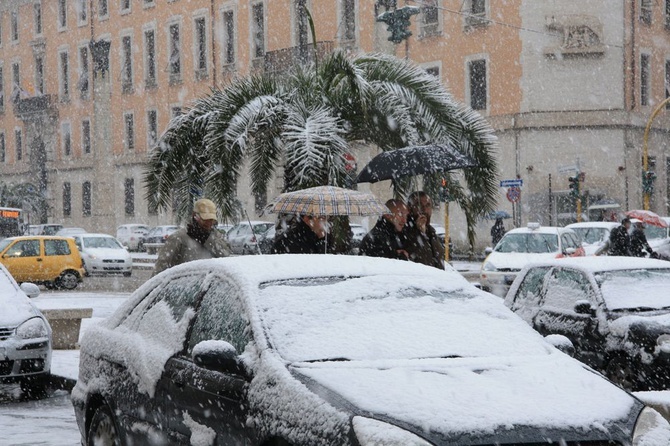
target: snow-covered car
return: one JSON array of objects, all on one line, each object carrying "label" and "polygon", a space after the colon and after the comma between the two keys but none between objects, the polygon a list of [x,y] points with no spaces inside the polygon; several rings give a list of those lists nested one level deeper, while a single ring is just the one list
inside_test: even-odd
[{"label": "snow-covered car", "polygon": [[114,237],[108,234],[92,233],[87,233],[83,234],[77,234],[70,236],[74,239],[82,257],[87,275],[114,274],[122,274],[127,277],[131,276],[132,272],[132,259],[128,250]]},{"label": "snow-covered car", "polygon": [[259,241],[264,237],[266,233],[270,228],[274,227],[274,223],[266,221],[243,221],[236,225],[227,232],[226,237],[234,254],[259,254],[258,245]]},{"label": "snow-covered car", "polygon": [[597,222],[583,222],[570,224],[565,227],[571,229],[579,236],[586,255],[588,256],[592,255],[608,241],[611,230],[619,226],[621,224],[614,222],[606,222],[601,221]]},{"label": "snow-covered car", "polygon": [[494,248],[490,252],[482,264],[480,275],[480,283],[482,288],[504,298],[510,286],[523,267],[532,262],[568,256],[585,256],[584,249],[578,236],[573,230],[560,227],[551,227],[541,226],[536,223],[528,223],[527,227],[513,229],[507,232]]},{"label": "snow-covered car", "polygon": [[634,390],[664,390],[670,388],[670,288],[670,263],[662,260],[624,257],[583,257],[540,262],[524,269],[512,286],[505,300],[505,304],[543,335],[565,335],[574,345],[576,358],[602,372],[612,380]]},{"label": "snow-covered car", "polygon": [[131,251],[138,251],[142,237],[150,230],[149,226],[142,224],[126,224],[118,227],[116,233],[116,238],[120,243]]},{"label": "snow-covered car", "polygon": [[352,233],[351,248],[356,255],[358,253],[358,249],[362,240],[368,232],[366,228],[359,224],[350,224],[350,228]]},{"label": "snow-covered car", "polygon": [[653,250],[666,258],[670,258],[670,217],[661,217],[669,226],[664,228],[647,224],[645,227],[645,235],[650,246]]},{"label": "snow-covered car", "polygon": [[86,331],[81,340],[79,378],[71,394],[83,444],[311,445],[525,445],[669,444],[670,426],[658,413],[552,345],[504,306],[502,300],[475,288],[452,268],[444,271],[409,262],[377,258],[325,255],[273,255],[201,260],[178,265],[148,280],[109,318]]},{"label": "snow-covered car", "polygon": [[80,234],[88,232],[83,228],[79,227],[64,227],[57,231],[55,235],[58,236],[67,237],[76,234]]},{"label": "snow-covered car", "polygon": [[165,243],[168,237],[179,229],[179,226],[175,225],[160,225],[150,229],[140,240],[138,250],[141,251],[145,251],[149,254],[156,254]]},{"label": "snow-covered car", "polygon": [[19,286],[4,266],[0,266],[0,383],[19,382],[23,391],[34,396],[42,396],[49,382],[52,351],[52,331],[48,321],[29,299],[39,296],[40,291],[37,285],[26,282]]}]

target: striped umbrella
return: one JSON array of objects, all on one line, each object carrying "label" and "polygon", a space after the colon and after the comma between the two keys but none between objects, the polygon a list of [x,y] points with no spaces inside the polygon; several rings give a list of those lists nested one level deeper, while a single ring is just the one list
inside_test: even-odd
[{"label": "striped umbrella", "polygon": [[281,194],[265,207],[264,212],[275,213],[320,216],[334,216],[338,215],[361,216],[382,215],[390,210],[372,194],[331,186],[319,186],[311,188]]}]

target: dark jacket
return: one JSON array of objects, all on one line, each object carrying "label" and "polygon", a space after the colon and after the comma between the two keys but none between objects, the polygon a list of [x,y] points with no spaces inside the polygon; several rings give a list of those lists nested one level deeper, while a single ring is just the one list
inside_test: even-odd
[{"label": "dark jacket", "polygon": [[317,236],[305,222],[300,220],[288,229],[282,234],[275,236],[275,240],[271,252],[275,254],[291,253],[298,254],[321,254],[325,253],[325,248],[326,240],[317,238]]},{"label": "dark jacket", "polygon": [[637,257],[647,257],[647,254],[651,256],[654,252],[648,243],[646,236],[643,229],[639,228],[635,228],[631,234],[630,239],[631,251],[631,255]]},{"label": "dark jacket", "polygon": [[359,247],[359,254],[374,257],[381,257],[395,259],[407,260],[406,256],[397,252],[398,250],[403,249],[403,235],[395,230],[393,223],[382,217],[377,222],[371,231],[364,236]]},{"label": "dark jacket", "polygon": [[439,269],[444,269],[444,263],[445,253],[444,248],[433,227],[427,224],[425,235],[421,233],[412,216],[410,215],[403,230],[404,242],[404,248],[409,254],[409,260],[438,268]]},{"label": "dark jacket", "polygon": [[502,220],[496,220],[495,224],[492,227],[490,232],[491,234],[493,247],[495,247],[500,240],[504,235],[506,231],[504,226],[502,222]]},{"label": "dark jacket", "polygon": [[631,256],[631,241],[625,226],[621,225],[612,230],[610,233],[610,245],[608,255],[613,256]]}]

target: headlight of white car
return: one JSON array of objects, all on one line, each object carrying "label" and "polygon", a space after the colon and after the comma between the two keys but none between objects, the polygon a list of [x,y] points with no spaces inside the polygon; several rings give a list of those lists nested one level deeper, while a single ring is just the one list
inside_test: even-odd
[{"label": "headlight of white car", "polygon": [[364,417],[354,417],[352,421],[354,431],[358,440],[362,446],[431,446],[431,444],[414,434],[396,426],[387,423]]},{"label": "headlight of white car", "polygon": [[643,446],[666,445],[670,444],[670,424],[655,410],[649,407],[645,407],[640,414],[636,423],[633,435],[633,446]]},{"label": "headlight of white car", "polygon": [[16,333],[19,338],[26,339],[32,339],[44,337],[48,336],[48,330],[46,325],[44,321],[39,317],[35,317],[30,319],[23,323],[16,329]]},{"label": "headlight of white car", "polygon": [[497,270],[495,266],[492,262],[485,262],[482,269],[485,271],[495,271]]}]

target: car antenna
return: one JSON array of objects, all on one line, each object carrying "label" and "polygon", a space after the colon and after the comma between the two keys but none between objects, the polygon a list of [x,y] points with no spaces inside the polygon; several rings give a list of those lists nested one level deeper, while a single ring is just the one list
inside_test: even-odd
[{"label": "car antenna", "polygon": [[260,248],[260,245],[257,238],[250,220],[248,214],[245,209],[242,209],[243,212],[246,218],[252,232],[252,236],[255,240],[256,238],[256,245],[258,252],[258,254],[262,255],[262,252]]}]

